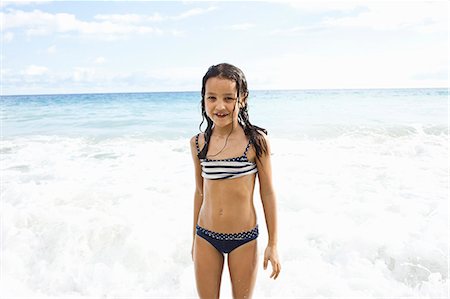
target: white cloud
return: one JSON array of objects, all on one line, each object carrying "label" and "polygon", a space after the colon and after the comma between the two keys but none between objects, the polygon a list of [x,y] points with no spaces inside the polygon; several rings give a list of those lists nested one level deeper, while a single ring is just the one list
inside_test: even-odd
[{"label": "white cloud", "polygon": [[[440,87],[449,86],[445,74],[446,70],[441,67],[449,62],[438,58],[443,56],[439,53],[430,53],[435,55],[427,61],[419,59],[424,56],[424,52],[417,50],[405,54],[397,51],[393,53],[389,51],[382,53],[375,60],[363,55],[359,56],[346,55],[337,60],[332,57],[325,57],[319,54],[301,54],[295,53],[272,58],[268,57],[263,66],[260,61],[248,62],[244,68],[251,89],[281,89],[364,88]],[[44,76],[28,76],[23,73],[18,73],[13,70],[4,73],[5,94],[59,93],[82,92],[111,92],[200,90],[198,78],[201,78],[209,65],[204,64],[196,67],[164,67],[145,70],[124,71],[120,70],[110,70],[97,67],[74,67],[72,71],[57,74],[46,72]],[[418,64],[410,63],[417,60]]]},{"label": "white cloud", "polygon": [[11,32],[5,32],[3,35],[3,42],[8,43],[12,41],[14,37],[14,34]]},{"label": "white cloud", "polygon": [[155,22],[162,21],[168,18],[163,16],[162,16],[158,13],[154,13],[154,14],[150,16],[146,16],[145,19],[147,21]]},{"label": "white cloud", "polygon": [[34,65],[29,65],[23,72],[22,70],[22,74],[30,76],[37,76],[45,74],[49,71],[47,67]]},{"label": "white cloud", "polygon": [[[7,9],[7,12],[1,12],[0,15],[2,20],[3,30],[20,28],[23,29],[28,36],[42,36],[57,33],[65,34],[70,33],[77,33],[84,36],[92,36],[104,40],[114,40],[127,38],[130,34],[153,35],[157,35],[170,34],[176,36],[182,35],[182,31],[175,29],[165,31],[156,27],[145,25],[146,22],[151,22],[167,20],[178,20],[200,15],[213,11],[217,7],[209,7],[207,8],[194,8],[183,12],[175,16],[163,16],[158,13],[151,15],[125,14],[99,14],[93,17],[95,21],[87,21],[79,20],[74,14],[64,13],[50,13],[35,9],[32,11],[24,11],[11,8]],[[138,24],[143,23],[143,25]]]},{"label": "white cloud", "polygon": [[179,37],[184,36],[186,36],[185,31],[183,31],[177,29],[173,29],[166,31],[171,33],[171,35]]},{"label": "white cloud", "polygon": [[417,73],[411,76],[411,78],[421,80],[427,80],[431,81],[438,80],[447,80],[447,82],[449,78],[449,74],[448,69],[440,68],[441,69],[436,68],[436,70],[431,72],[429,72]]},{"label": "white cloud", "polygon": [[39,4],[51,2],[52,1],[46,0],[37,0],[33,1],[17,0],[9,0],[7,1],[0,1],[0,7],[15,6],[23,6],[35,4]]},{"label": "white cloud", "polygon": [[130,23],[153,22],[157,22],[162,21],[168,19],[168,17],[166,16],[162,16],[162,15],[158,13],[154,13],[151,15],[127,14],[109,14],[111,15],[104,14],[100,14],[93,17],[97,20],[106,21],[120,23]]},{"label": "white cloud", "polygon": [[[449,59],[443,50],[432,46],[425,46],[421,49],[412,49],[406,52],[399,49],[392,49],[384,51],[375,51],[371,53],[361,52],[358,56],[352,53],[340,55],[339,59],[328,55],[305,53],[293,53],[267,59],[263,66],[256,64],[248,67],[247,77],[252,79],[252,87],[258,89],[280,89],[287,88],[291,89],[334,88],[388,88],[439,87],[444,87],[448,86],[447,78],[441,74],[448,71],[448,67],[443,70],[443,66],[448,66]],[[269,68],[270,72],[264,71]],[[425,74],[420,76],[415,74]]]},{"label": "white cloud", "polygon": [[42,36],[47,35],[51,33],[47,28],[33,28],[26,30],[26,35],[29,36]]},{"label": "white cloud", "polygon": [[191,78],[198,78],[204,74],[206,68],[198,67],[167,67],[163,68],[149,70],[144,72],[145,76],[152,78],[160,78],[166,80],[185,80]]},{"label": "white cloud", "polygon": [[360,6],[368,3],[369,1],[365,0],[366,1],[307,1],[272,1],[275,2],[280,2],[288,5],[296,9],[309,13],[315,13],[331,11],[349,12],[355,9]]},{"label": "white cloud", "polygon": [[298,26],[282,29],[274,29],[268,32],[271,35],[295,36],[300,34],[309,33],[314,33],[323,30],[325,30],[329,27],[319,24],[316,25]]},{"label": "white cloud", "polygon": [[147,70],[124,71],[120,70],[109,70],[105,68],[77,66],[70,71],[58,73],[48,73],[44,76],[37,76],[31,77],[24,74],[11,71],[4,78],[5,94],[55,93],[82,92],[99,92],[164,91],[197,90],[199,87],[198,78],[203,75],[207,67],[164,67]]},{"label": "white cloud", "polygon": [[[307,13],[318,13],[325,14],[321,21],[315,24],[270,30],[268,34],[277,35],[285,35],[290,36],[307,33],[313,33],[325,30],[335,29],[339,27],[344,28],[361,28],[375,30],[411,30],[423,33],[440,32],[444,32],[448,31],[448,9],[449,5],[447,1],[397,1],[388,2],[366,1],[340,2],[326,2],[320,1],[314,2],[288,2],[289,5]],[[339,11],[342,13],[351,13],[352,15],[337,17],[329,17],[325,15],[332,11]]]},{"label": "white cloud", "polygon": [[169,34],[175,36],[180,36],[184,33],[177,29],[163,30],[153,26],[149,26],[144,23],[167,20],[178,20],[200,15],[207,13],[216,9],[216,7],[209,7],[207,8],[196,8],[185,11],[175,16],[163,16],[158,13],[151,15],[125,14],[99,14],[93,17],[95,21],[87,21],[79,20],[74,14],[64,13],[49,13],[36,9],[32,11],[24,11],[10,8],[6,13],[0,13],[3,21],[3,30],[19,28],[24,30],[28,36],[42,36],[57,33],[65,34],[76,33],[88,37],[93,37],[108,41],[128,38],[131,34],[150,35],[160,35]]},{"label": "white cloud", "polygon": [[[131,34],[139,34],[162,35],[164,32],[160,29],[148,26],[139,26],[131,24],[124,24],[119,22],[113,23],[112,21],[90,22],[78,20],[74,14],[60,13],[53,14],[36,10],[28,12],[10,9],[8,13],[2,13],[3,25],[3,30],[15,28],[26,28],[26,35],[46,35],[54,33],[70,33],[74,32],[86,36],[94,36],[101,39],[112,40],[116,38],[124,38]],[[123,22],[125,18],[120,22]]]},{"label": "white cloud", "polygon": [[241,23],[239,24],[235,24],[228,27],[229,29],[239,31],[245,31],[255,27],[257,25],[250,23]]},{"label": "white cloud", "polygon": [[40,10],[35,10],[31,12],[25,12],[20,10],[10,9],[8,13],[1,12],[0,14],[3,22],[2,27],[3,25],[3,30],[12,28],[23,27],[35,27],[44,25],[44,24],[52,21],[53,15],[39,11]]},{"label": "white cloud", "polygon": [[176,16],[170,17],[171,19],[175,19],[175,20],[187,18],[192,16],[201,15],[217,9],[217,7],[209,7],[205,9],[203,8],[194,8],[184,12]]},{"label": "white cloud", "polygon": [[100,56],[101,57],[97,57],[94,62],[96,64],[102,64],[106,62],[106,59],[104,57]]},{"label": "white cloud", "polygon": [[94,19],[104,21],[114,22],[123,23],[137,23],[141,22],[144,18],[140,15],[134,14],[114,14],[110,15],[100,14],[102,15],[98,15],[94,16]]},{"label": "white cloud", "polygon": [[156,12],[151,15],[127,14],[111,14],[109,15],[105,14],[101,14],[94,16],[94,19],[102,21],[106,21],[114,23],[133,23],[131,24],[150,22],[158,22],[168,20],[176,20],[188,18],[194,16],[201,15],[213,11],[217,9],[217,7],[209,7],[207,8],[194,8],[183,12],[177,15],[173,16],[165,16],[160,14]]},{"label": "white cloud", "polygon": [[98,77],[95,68],[79,67],[74,67],[73,70],[72,77],[73,81],[78,82],[82,82],[80,81],[87,82],[96,82],[96,81]]},{"label": "white cloud", "polygon": [[321,24],[332,27],[363,27],[375,30],[395,30],[410,29],[421,32],[429,32],[444,31],[448,30],[448,3],[440,2],[411,2],[407,3],[395,2],[386,3],[383,2],[379,3],[371,3],[367,5],[368,11],[361,12],[356,16],[340,17],[326,18]]},{"label": "white cloud", "polygon": [[1,68],[0,71],[1,76],[3,76],[7,75],[11,73],[11,69],[3,68]]},{"label": "white cloud", "polygon": [[47,48],[47,52],[48,54],[52,54],[56,53],[56,47],[57,46],[53,45]]}]

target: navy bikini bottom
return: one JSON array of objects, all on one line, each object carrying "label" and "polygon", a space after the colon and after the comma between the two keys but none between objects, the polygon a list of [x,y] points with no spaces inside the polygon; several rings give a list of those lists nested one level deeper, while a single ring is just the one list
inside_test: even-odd
[{"label": "navy bikini bottom", "polygon": [[252,229],[248,231],[236,233],[220,233],[208,230],[202,227],[201,228],[197,223],[196,228],[196,234],[201,237],[207,241],[216,248],[219,252],[224,253],[229,253],[233,250],[240,246],[257,238],[259,234],[258,225],[257,225]]}]

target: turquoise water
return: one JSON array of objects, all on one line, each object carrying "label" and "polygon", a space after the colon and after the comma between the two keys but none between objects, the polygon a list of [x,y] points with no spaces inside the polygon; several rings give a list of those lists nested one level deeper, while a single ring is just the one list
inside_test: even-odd
[{"label": "turquoise water", "polygon": [[[448,121],[447,99],[448,91],[444,89],[385,89],[381,90],[319,90],[297,91],[252,91],[249,100],[249,114],[252,122],[269,130],[271,134],[281,137],[294,139],[305,137],[316,138],[347,133],[362,133],[374,130],[388,134],[401,135],[412,133],[422,130],[430,134],[446,133]],[[144,136],[160,139],[173,139],[187,137],[195,133],[201,120],[200,113],[200,94],[196,92],[169,92],[163,93],[84,94],[62,95],[18,96],[2,96],[2,120],[4,137],[37,135],[88,136],[100,138],[122,136]]]}]

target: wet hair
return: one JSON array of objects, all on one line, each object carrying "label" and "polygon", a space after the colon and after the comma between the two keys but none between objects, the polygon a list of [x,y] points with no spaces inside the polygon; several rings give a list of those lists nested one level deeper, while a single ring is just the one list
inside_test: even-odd
[{"label": "wet hair", "polygon": [[231,80],[236,83],[236,86],[238,101],[244,105],[239,108],[238,121],[242,127],[246,136],[247,136],[254,147],[256,152],[256,158],[259,160],[263,153],[267,153],[267,144],[261,131],[267,134],[267,130],[252,124],[250,122],[248,114],[248,97],[249,93],[245,76],[243,72],[237,67],[227,63],[222,63],[209,67],[202,80],[201,100],[202,114],[202,121],[199,126],[199,130],[202,131],[201,127],[206,118],[207,127],[204,133],[205,139],[205,145],[202,150],[198,155],[199,158],[205,158],[207,153],[212,133],[213,121],[207,116],[205,106],[205,92],[207,80],[214,77]]}]

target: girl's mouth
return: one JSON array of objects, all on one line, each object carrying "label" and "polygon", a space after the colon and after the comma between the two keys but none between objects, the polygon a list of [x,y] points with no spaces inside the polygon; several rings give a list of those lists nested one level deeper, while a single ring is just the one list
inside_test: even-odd
[{"label": "girl's mouth", "polygon": [[224,117],[228,116],[228,114],[216,113],[215,115],[220,118],[226,118]]}]

